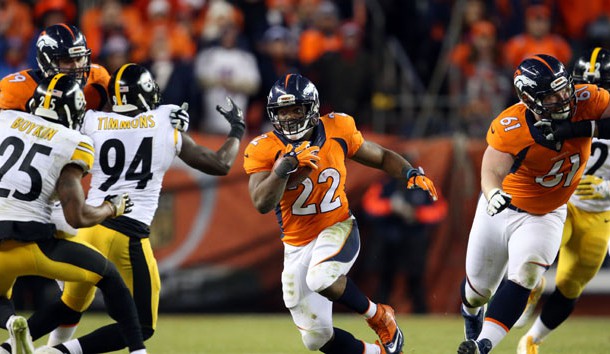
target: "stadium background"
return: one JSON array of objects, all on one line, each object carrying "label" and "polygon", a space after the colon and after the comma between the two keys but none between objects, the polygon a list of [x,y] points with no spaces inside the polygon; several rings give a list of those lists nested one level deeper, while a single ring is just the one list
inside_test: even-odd
[{"label": "stadium background", "polygon": [[[214,148],[221,145],[223,133],[205,130],[205,94],[214,88],[196,86],[196,57],[214,43],[201,40],[212,22],[200,24],[189,34],[191,41],[177,43],[176,27],[201,22],[215,3],[227,4],[240,32],[239,48],[254,55],[261,64],[269,54],[263,47],[271,41],[283,41],[294,51],[284,59],[314,80],[321,93],[322,114],[336,109],[354,115],[366,138],[417,157],[450,205],[448,217],[433,229],[426,279],[431,313],[457,313],[459,302],[458,286],[462,278],[467,238],[479,192],[479,169],[483,149],[485,126],[497,112],[498,97],[504,106],[515,101],[509,84],[513,66],[501,59],[511,53],[502,45],[526,31],[526,21],[544,18],[550,21],[551,43],[561,37],[570,47],[567,65],[585,48],[610,42],[610,4],[594,0],[576,5],[574,1],[458,0],[332,0],[184,0],[86,1],[46,0],[38,1],[0,0],[0,71],[3,75],[37,65],[32,51],[36,36],[47,21],[63,20],[82,27],[93,50],[93,59],[112,70],[112,55],[123,55],[123,60],[134,60],[155,68],[154,45],[141,37],[167,38],[174,67],[186,68],[176,85],[171,80],[164,89],[165,102],[178,104],[187,99],[191,104],[192,134],[200,143]],[[161,312],[256,312],[283,311],[280,284],[282,249],[274,214],[259,215],[249,202],[246,177],[239,157],[228,177],[200,176],[177,161],[168,173],[151,235],[162,276]],[[356,36],[357,47],[325,49],[313,60],[302,58],[299,43],[308,26],[315,27],[314,15],[335,17],[334,26],[329,36]],[[586,290],[576,314],[610,315],[610,272],[605,266]],[[119,3],[123,15],[141,13],[140,34],[131,36],[124,28],[111,34],[102,25],[90,22],[92,12],[108,3]],[[261,67],[258,89],[244,93],[249,131],[245,141],[268,128],[264,110],[265,95],[269,87]],[[366,187],[382,175],[351,163],[347,186],[352,209],[359,217],[361,197]],[[368,225],[360,218],[363,249],[352,275],[367,293],[372,293],[378,279],[363,263],[368,245],[375,241],[367,231]],[[28,280],[17,287],[15,300],[21,309],[40,305],[35,286],[47,286],[50,295],[53,287]],[[479,60],[472,47],[479,36],[494,37],[492,64]],[[405,294],[399,291],[391,299],[400,313],[411,311]],[[309,11],[312,23],[291,19]],[[337,63],[348,71],[325,76]],[[153,22],[153,14],[165,14],[168,23]],[[366,55],[366,68],[349,60]],[[471,92],[471,87],[497,88],[477,94]],[[547,276],[547,291],[553,287],[552,270]],[[460,60],[460,48],[467,48],[467,61]],[[347,101],[335,92],[359,96]],[[135,24],[124,21],[125,28]]]}]

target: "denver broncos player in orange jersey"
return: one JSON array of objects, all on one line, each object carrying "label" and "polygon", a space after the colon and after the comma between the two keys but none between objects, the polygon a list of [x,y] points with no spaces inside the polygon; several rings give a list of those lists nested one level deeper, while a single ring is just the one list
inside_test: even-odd
[{"label": "denver broncos player in orange jersey", "polygon": [[[395,320],[394,311],[390,306],[371,302],[347,275],[355,261],[360,249],[360,239],[356,220],[350,212],[345,190],[346,170],[345,160],[349,158],[364,165],[383,170],[395,178],[404,179],[407,188],[421,188],[428,191],[433,199],[437,198],[435,187],[427,177],[397,153],[365,140],[350,115],[332,112],[320,118],[318,92],[313,83],[299,74],[287,74],[274,84],[268,96],[267,111],[275,130],[254,138],[246,148],[244,166],[246,173],[250,175],[249,190],[254,206],[263,214],[275,209],[281,231],[284,248],[284,267],[282,275],[284,305],[290,310],[294,322],[301,333],[303,343],[309,349],[331,354],[389,354],[402,353],[404,337]],[[343,330],[333,327],[332,314],[333,301],[365,316],[369,325],[381,340],[372,344],[355,339],[353,335]],[[298,185],[287,189],[287,183],[291,174],[303,167],[311,168],[311,174]]]},{"label": "denver broncos player in orange jersey", "polygon": [[[560,247],[567,210],[566,203],[578,185],[591,151],[591,125],[588,121],[589,137],[548,140],[549,130],[548,123],[593,120],[610,117],[609,92],[594,85],[574,85],[572,78],[562,63],[552,56],[540,54],[524,59],[514,73],[514,85],[521,102],[509,107],[493,120],[487,134],[488,146],[483,157],[481,175],[482,194],[479,201],[470,234],[466,257],[466,277],[461,287],[463,316],[465,321],[465,340],[458,348],[458,354],[487,354],[505,337],[525,308],[530,292],[553,262]],[[484,314],[484,306],[493,295],[494,299]],[[508,281],[498,289],[505,273]]]},{"label": "denver broncos player in orange jersey", "polygon": [[5,76],[0,82],[0,109],[9,109],[30,112],[30,99],[33,95],[36,87],[43,78],[51,76],[61,72],[73,76],[79,83],[83,89],[87,103],[87,109],[103,110],[108,101],[108,95],[106,89],[110,76],[105,68],[96,64],[92,64],[90,59],[91,51],[87,46],[86,39],[79,29],[74,26],[61,23],[47,27],[39,36],[36,45],[38,69],[27,69]]}]

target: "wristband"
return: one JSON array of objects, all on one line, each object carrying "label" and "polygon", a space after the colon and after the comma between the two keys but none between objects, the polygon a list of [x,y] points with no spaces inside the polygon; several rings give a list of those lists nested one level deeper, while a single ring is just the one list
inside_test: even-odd
[{"label": "wristband", "polygon": [[245,126],[241,124],[235,124],[231,126],[231,129],[228,135],[228,137],[234,137],[238,139],[239,140],[241,140],[245,132]]},{"label": "wristband", "polygon": [[298,166],[298,161],[296,165],[296,166],[293,167],[289,159],[285,158],[282,159],[284,160],[280,162],[280,163],[274,170],[275,173],[279,178],[284,179],[288,178],[289,175],[297,170]]}]

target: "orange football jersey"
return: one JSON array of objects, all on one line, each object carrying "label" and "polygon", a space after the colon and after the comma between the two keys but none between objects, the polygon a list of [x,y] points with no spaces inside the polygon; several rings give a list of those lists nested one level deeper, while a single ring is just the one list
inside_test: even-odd
[{"label": "orange football jersey", "polygon": [[[42,74],[40,70],[27,69],[22,71],[5,76],[0,82],[0,109],[7,109],[23,111],[29,111],[26,107],[27,103],[33,95],[38,84],[43,78]],[[110,75],[106,69],[100,65],[92,64],[87,82],[83,90],[85,95],[88,109],[102,110],[108,101],[107,86],[110,79]]]},{"label": "orange football jersey", "polygon": [[[576,188],[590,155],[592,138],[578,138],[566,140],[562,143],[547,141],[540,129],[533,126],[536,121],[534,115],[521,103],[517,103],[504,111],[493,120],[487,134],[487,142],[492,148],[515,156],[515,161],[509,173],[504,180],[502,186],[503,190],[512,195],[511,204],[533,214],[546,214],[566,203]],[[576,85],[577,109],[571,121],[600,119],[610,100],[610,93],[594,85]]]},{"label": "orange football jersey", "polygon": [[[332,113],[322,117],[311,138],[311,145],[320,146],[318,169],[313,171],[298,187],[286,190],[279,204],[276,208],[276,213],[282,233],[282,241],[295,246],[305,245],[315,239],[322,230],[338,222],[346,220],[350,214],[348,202],[345,190],[346,172],[346,159],[354,155],[364,141],[362,135],[355,125],[354,120],[351,116],[339,113]],[[251,141],[245,150],[244,167],[247,174],[272,170],[275,161],[283,152],[287,144],[292,143],[274,132],[270,132],[259,136]]]}]

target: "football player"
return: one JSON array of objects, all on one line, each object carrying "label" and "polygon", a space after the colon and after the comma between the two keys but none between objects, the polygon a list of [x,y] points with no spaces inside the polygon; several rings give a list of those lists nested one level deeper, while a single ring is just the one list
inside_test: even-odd
[{"label": "football player", "polygon": [[[331,113],[320,117],[318,91],[312,82],[299,74],[287,74],[279,79],[272,87],[268,95],[267,112],[274,130],[256,137],[245,149],[244,169],[249,176],[249,192],[255,208],[263,214],[274,210],[278,218],[284,249],[284,267],[282,275],[283,297],[285,305],[290,311],[294,322],[301,333],[303,343],[310,350],[318,350],[325,353],[359,354],[366,353],[401,353],[404,341],[403,334],[397,324],[393,310],[390,306],[371,302],[347,275],[356,260],[360,247],[360,237],[355,217],[350,212],[345,190],[347,157],[367,166],[383,170],[394,178],[403,179],[407,188],[421,188],[429,192],[433,199],[437,197],[434,185],[419,169],[414,168],[401,155],[364,139],[351,116],[341,113]],[[332,314],[333,301],[363,315],[381,340],[373,344],[363,342],[344,330],[333,327]],[[287,183],[293,172],[309,168],[312,172],[297,185],[287,189]]]},{"label": "football player", "polygon": [[[160,105],[159,89],[150,72],[140,65],[129,63],[120,67],[111,77],[108,88],[113,103],[111,112],[87,111],[80,131],[92,138],[96,154],[91,172],[92,176],[87,202],[94,204],[103,199],[105,194],[129,193],[135,204],[130,215],[108,220],[95,227],[79,229],[73,240],[92,245],[115,264],[133,296],[137,307],[144,340],[152,336],[156,327],[160,287],[160,277],[149,238],[151,222],[157,208],[164,175],[176,156],[190,166],[210,175],[227,175],[238,153],[240,141],[245,131],[245,123],[241,109],[229,98],[229,109],[216,108],[229,122],[231,129],[224,144],[216,151],[197,145],[189,135],[172,127],[172,118],[183,130],[187,130],[188,114],[175,105]],[[71,337],[84,311],[88,308],[94,298],[95,288],[84,282],[66,282],[61,299],[56,301],[47,311],[42,310],[30,319],[31,336],[36,339],[63,324],[50,339],[51,346],[39,349],[36,353],[100,353],[118,351],[127,345],[121,333],[121,328],[115,324],[108,325],[80,338],[61,343]]]},{"label": "football player", "polygon": [[[592,120],[610,121],[604,118],[610,117],[610,93],[593,85],[574,86],[572,77],[561,62],[552,56],[540,54],[524,59],[514,72],[514,86],[521,101],[509,107],[493,120],[487,134],[488,146],[483,157],[481,175],[482,194],[479,200],[469,238],[466,259],[466,277],[461,287],[462,303],[461,309],[465,326],[465,340],[460,344],[457,352],[461,354],[489,353],[507,334],[524,310],[531,291],[553,262],[559,250],[567,210],[566,203],[577,187],[591,152]],[[589,126],[589,136],[564,140],[559,135],[558,129],[580,121]],[[493,295],[493,300],[484,314],[484,307]],[[498,288],[506,272],[507,280],[502,287]]]},{"label": "football player", "polygon": [[19,111],[5,110],[0,113],[0,150],[3,155],[0,183],[0,227],[3,231],[0,236],[0,324],[10,332],[11,340],[0,345],[0,353],[31,354],[33,350],[27,323],[23,317],[17,316],[10,302],[12,287],[17,277],[27,275],[35,275],[67,281],[80,281],[99,288],[103,292],[110,316],[117,321],[131,353],[146,354],[134,302],[116,267],[101,254],[90,246],[68,240],[55,238],[55,227],[50,220],[52,201],[56,197],[60,200],[67,222],[75,228],[92,226],[106,220],[115,220],[130,212],[133,205],[127,194],[105,195],[93,204],[86,204],[80,178],[92,168],[94,156],[93,140],[74,129],[81,121],[85,111],[85,96],[79,84],[71,76],[61,73],[41,80],[35,91],[31,114]]},{"label": "football player", "polygon": [[[605,258],[608,242],[610,238],[610,207],[610,191],[608,179],[610,179],[610,160],[608,155],[610,140],[593,139],[591,150],[591,157],[586,164],[585,173],[578,187],[567,204],[567,219],[564,227],[562,241],[559,253],[554,291],[543,305],[541,313],[527,333],[519,340],[517,354],[538,354],[538,347],[548,335],[569,317],[586,285],[598,272]],[[597,46],[576,60],[572,74],[576,84],[597,85],[605,89],[610,89],[610,51]],[[530,301],[520,321],[527,322],[538,301]]]},{"label": "football player", "polygon": [[60,23],[48,27],[41,32],[36,43],[36,58],[38,65],[38,69],[27,69],[5,76],[0,82],[0,109],[9,109],[30,112],[30,100],[38,83],[44,78],[61,72],[73,76],[83,88],[87,104],[87,109],[104,110],[108,101],[108,95],[106,89],[110,75],[104,67],[90,62],[91,50],[87,46],[86,39],[79,29],[74,26]]}]

